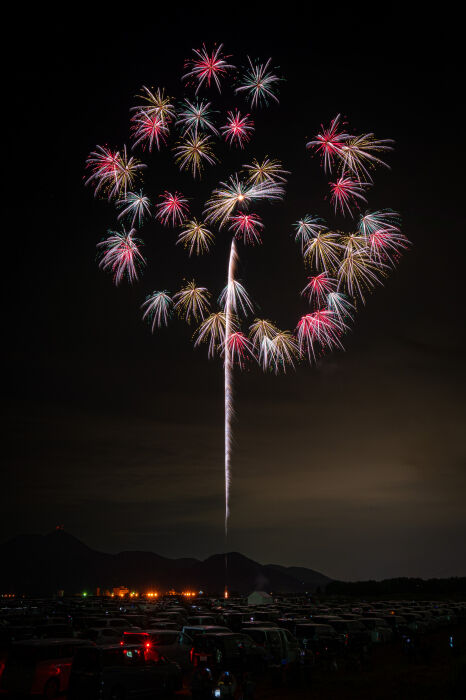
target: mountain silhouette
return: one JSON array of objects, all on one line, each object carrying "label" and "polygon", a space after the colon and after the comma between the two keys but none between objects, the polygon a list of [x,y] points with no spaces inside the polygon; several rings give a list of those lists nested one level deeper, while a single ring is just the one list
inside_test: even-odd
[{"label": "mountain silhouette", "polygon": [[2,565],[0,572],[0,592],[33,595],[50,595],[62,589],[67,594],[75,594],[85,590],[91,592],[98,587],[103,590],[122,585],[143,592],[152,589],[161,591],[190,589],[204,591],[208,593],[222,593],[226,581],[230,591],[246,593],[256,590],[263,590],[287,593],[301,593],[325,586],[331,579],[313,570],[301,567],[285,567],[278,565],[262,565],[236,552],[212,555],[203,561],[188,558],[172,559],[148,551],[124,551],[117,554],[109,554],[92,549],[72,535],[59,528],[45,535],[19,535],[0,546],[0,558]]}]

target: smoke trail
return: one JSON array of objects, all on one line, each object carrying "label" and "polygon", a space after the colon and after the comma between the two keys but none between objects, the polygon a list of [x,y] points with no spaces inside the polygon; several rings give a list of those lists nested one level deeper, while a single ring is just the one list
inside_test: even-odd
[{"label": "smoke trail", "polygon": [[231,436],[231,423],[233,415],[233,372],[232,359],[229,344],[229,340],[232,328],[232,313],[234,305],[233,299],[234,291],[234,277],[237,258],[237,253],[234,238],[231,244],[228,271],[228,279],[225,311],[226,315],[224,367],[224,388],[225,410],[225,538],[228,532],[229,508],[230,486]]}]

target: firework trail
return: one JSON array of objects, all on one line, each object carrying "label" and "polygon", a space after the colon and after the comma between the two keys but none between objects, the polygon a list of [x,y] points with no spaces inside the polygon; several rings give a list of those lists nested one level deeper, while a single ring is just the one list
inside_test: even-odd
[{"label": "firework trail", "polygon": [[232,424],[233,412],[233,371],[232,352],[229,345],[230,338],[234,329],[234,320],[233,316],[234,308],[234,295],[236,263],[238,258],[234,238],[231,243],[228,270],[228,276],[225,309],[225,315],[226,319],[225,328],[224,353],[224,378],[225,436],[225,538],[228,534],[228,526],[230,510],[229,506],[230,496],[231,468]]}]

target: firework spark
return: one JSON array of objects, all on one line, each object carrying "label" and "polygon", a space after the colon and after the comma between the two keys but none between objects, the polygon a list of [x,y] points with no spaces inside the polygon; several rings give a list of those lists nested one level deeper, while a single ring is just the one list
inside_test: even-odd
[{"label": "firework spark", "polygon": [[329,128],[325,128],[321,124],[321,132],[314,137],[314,140],[309,141],[305,147],[315,149],[321,156],[325,172],[332,172],[333,159],[337,156],[341,158],[343,153],[343,148],[345,144],[350,137],[350,135],[341,130],[340,123],[340,114],[332,120]]},{"label": "firework spark", "polygon": [[163,200],[156,207],[157,211],[156,218],[164,225],[171,223],[172,227],[181,224],[188,214],[189,209],[188,204],[188,200],[181,194],[177,192],[174,193],[166,192],[159,197]]},{"label": "firework spark", "polygon": [[338,290],[343,287],[347,290],[349,295],[356,299],[358,297],[364,304],[365,298],[365,292],[371,290],[377,283],[381,283],[380,277],[384,275],[384,265],[376,263],[370,258],[365,249],[347,253],[341,262],[338,272]]},{"label": "firework spark", "polygon": [[147,320],[151,325],[152,332],[157,328],[168,325],[168,321],[172,314],[173,305],[173,301],[168,291],[165,290],[161,291],[155,291],[147,297],[141,308],[144,309],[143,320]]},{"label": "firework spark", "polygon": [[242,116],[238,110],[229,111],[227,115],[227,123],[221,130],[227,142],[230,146],[235,145],[241,148],[249,141],[254,130],[254,125],[253,120],[249,119],[249,115]]},{"label": "firework spark", "polygon": [[190,134],[174,149],[175,155],[175,159],[181,170],[186,170],[191,169],[193,177],[200,176],[205,163],[213,166],[217,160],[212,152],[211,144],[211,140],[209,136],[203,136],[196,134]]},{"label": "firework spark", "polygon": [[174,106],[172,103],[172,98],[165,94],[165,88],[152,90],[142,85],[142,93],[137,97],[143,102],[130,110],[140,115],[144,113],[150,117],[159,117],[166,126],[175,118],[176,114]]},{"label": "firework spark", "polygon": [[264,226],[259,216],[254,214],[239,213],[237,215],[230,217],[230,228],[234,233],[236,239],[242,239],[244,244],[250,244],[261,243],[260,231],[264,228]]},{"label": "firework spark", "polygon": [[238,280],[233,280],[223,289],[218,301],[220,306],[225,310],[229,307],[234,314],[238,314],[240,310],[245,316],[253,310],[253,303],[243,285]]},{"label": "firework spark", "polygon": [[296,222],[294,226],[296,232],[295,237],[296,242],[300,243],[302,252],[307,248],[314,238],[316,238],[319,234],[328,229],[321,219],[315,216],[305,215],[302,219]]},{"label": "firework spark", "polygon": [[275,93],[276,85],[281,79],[273,74],[269,69],[271,58],[267,59],[266,63],[261,63],[257,60],[253,62],[248,56],[249,67],[241,78],[239,87],[235,89],[235,93],[244,92],[250,100],[251,107],[257,107],[262,103],[266,105],[272,100],[278,103],[279,101]]},{"label": "firework spark", "polygon": [[340,242],[340,237],[337,233],[329,232],[320,232],[313,236],[305,246],[303,254],[306,261],[309,264],[328,273],[338,267],[340,263],[339,257],[343,248]]},{"label": "firework spark", "polygon": [[372,133],[362,135],[353,137],[346,141],[341,150],[337,155],[340,157],[343,167],[343,174],[348,170],[355,175],[358,179],[365,178],[372,180],[370,171],[379,165],[389,168],[387,164],[379,158],[373,153],[390,151],[394,149],[390,144],[394,142],[391,139],[377,140]]},{"label": "firework spark", "polygon": [[145,218],[150,218],[150,199],[141,191],[138,193],[128,192],[124,199],[117,201],[117,206],[122,209],[122,210],[118,216],[118,220],[125,217],[131,218],[131,226],[133,227],[137,218],[138,225],[141,226]]},{"label": "firework spark", "polygon": [[305,288],[302,290],[301,294],[306,297],[310,304],[314,303],[320,307],[324,299],[329,293],[335,290],[337,281],[329,277],[325,271],[315,276],[309,277],[309,281]]},{"label": "firework spark", "polygon": [[274,200],[282,198],[285,191],[280,183],[270,182],[265,182],[257,184],[251,184],[245,183],[239,179],[238,175],[234,175],[229,178],[228,182],[220,182],[218,188],[214,190],[211,197],[206,204],[204,212],[206,216],[206,221],[218,223],[220,229],[223,227],[231,217],[237,206],[247,206],[250,202],[263,199]]},{"label": "firework spark", "polygon": [[350,206],[356,202],[353,201],[358,199],[367,203],[367,201],[364,196],[364,187],[368,185],[368,183],[363,183],[358,180],[354,180],[349,177],[341,177],[334,183],[330,183],[331,193],[331,201],[337,214],[338,208],[343,216],[346,210],[352,217],[354,215]]},{"label": "firework spark", "polygon": [[169,131],[166,123],[159,114],[146,112],[140,109],[132,118],[132,137],[134,141],[133,148],[141,144],[143,148],[147,147],[150,153],[154,145],[159,150],[166,141]]},{"label": "firework spark", "polygon": [[342,323],[330,309],[318,310],[301,318],[298,324],[297,329],[298,346],[301,354],[307,354],[309,361],[315,360],[317,351],[327,348],[342,347],[339,337],[345,327]]},{"label": "firework spark", "polygon": [[201,49],[193,49],[195,58],[186,61],[185,66],[191,69],[189,72],[182,76],[183,80],[197,79],[198,83],[196,94],[205,83],[209,88],[213,80],[219,92],[221,92],[220,78],[225,76],[228,71],[235,67],[227,63],[228,56],[224,56],[222,53],[223,44],[221,44],[210,53],[204,43]]},{"label": "firework spark", "polygon": [[197,287],[195,281],[193,280],[183,287],[180,291],[175,294],[173,298],[175,302],[174,307],[180,317],[185,319],[189,324],[193,318],[196,322],[199,317],[203,320],[207,314],[210,306],[210,293],[205,287]]},{"label": "firework spark", "polygon": [[197,338],[195,342],[195,347],[205,342],[209,342],[208,357],[213,358],[216,352],[224,348],[225,340],[226,316],[225,312],[215,312],[210,315],[202,322],[197,330]]},{"label": "firework spark", "polygon": [[290,174],[289,171],[284,170],[281,162],[279,160],[266,158],[261,162],[254,158],[251,164],[243,166],[248,174],[248,183],[259,184],[265,182],[286,182],[286,177],[283,176]]},{"label": "firework spark", "polygon": [[123,228],[122,232],[109,231],[109,236],[104,240],[96,245],[101,249],[101,255],[100,266],[103,270],[112,272],[114,277],[114,282],[117,287],[125,276],[130,283],[138,280],[138,268],[145,266],[145,260],[138,247],[141,241],[135,237],[136,232],[133,228],[127,233]]},{"label": "firework spark", "polygon": [[95,151],[91,152],[86,162],[86,167],[91,170],[91,174],[85,184],[93,183],[95,186],[95,196],[102,190],[107,194],[109,200],[122,195],[126,195],[127,189],[132,189],[138,178],[141,174],[140,171],[147,166],[133,157],[128,158],[126,146],[124,146],[122,152],[114,151],[106,147],[97,146]]},{"label": "firework spark", "polygon": [[176,125],[181,127],[182,136],[184,137],[189,132],[197,136],[198,132],[209,131],[215,135],[219,134],[211,119],[213,112],[210,107],[211,103],[203,100],[195,102],[185,99],[178,114]]},{"label": "firework spark", "polygon": [[334,313],[340,324],[343,324],[346,318],[352,320],[355,308],[353,304],[351,304],[346,295],[340,292],[330,292],[327,296],[327,308]]},{"label": "firework spark", "polygon": [[182,243],[184,247],[189,249],[189,257],[195,252],[198,255],[208,252],[213,241],[214,241],[214,237],[204,224],[199,222],[195,219],[185,222],[185,228],[181,232],[178,237],[177,243]]}]

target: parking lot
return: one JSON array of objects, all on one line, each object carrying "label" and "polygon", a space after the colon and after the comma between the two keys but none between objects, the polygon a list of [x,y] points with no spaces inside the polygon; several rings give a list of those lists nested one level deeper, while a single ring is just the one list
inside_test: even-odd
[{"label": "parking lot", "polygon": [[343,599],[321,600],[275,596],[269,605],[248,606],[246,598],[189,597],[173,595],[150,601],[146,598],[82,597],[48,599],[5,599],[0,606],[0,696],[18,694],[75,699],[147,697],[185,696],[195,698],[228,697],[249,699],[282,698],[381,698],[461,698],[465,693],[466,602],[455,600],[368,601]]}]

